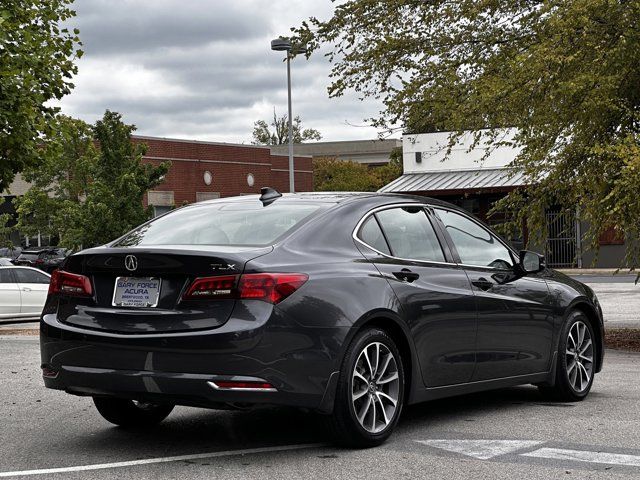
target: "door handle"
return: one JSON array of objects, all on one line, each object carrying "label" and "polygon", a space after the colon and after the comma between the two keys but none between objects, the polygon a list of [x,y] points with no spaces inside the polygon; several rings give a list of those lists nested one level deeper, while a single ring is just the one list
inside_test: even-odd
[{"label": "door handle", "polygon": [[22,291],[28,292],[32,291],[32,289],[28,287],[24,287],[23,286]]},{"label": "door handle", "polygon": [[494,283],[482,277],[477,280],[473,281],[472,280],[472,284],[482,290],[486,291],[490,289],[494,286]]},{"label": "door handle", "polygon": [[413,282],[419,278],[419,274],[411,271],[411,270],[405,268],[398,272],[393,272],[393,275],[397,278],[403,281],[409,282]]}]

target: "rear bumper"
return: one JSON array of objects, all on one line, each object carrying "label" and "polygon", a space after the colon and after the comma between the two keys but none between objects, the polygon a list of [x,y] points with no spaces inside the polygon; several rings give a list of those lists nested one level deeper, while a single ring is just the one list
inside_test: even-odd
[{"label": "rear bumper", "polygon": [[[59,322],[54,314],[44,314],[41,319],[41,363],[56,373],[55,378],[43,376],[46,387],[78,395],[109,396],[214,408],[222,403],[262,403],[295,406],[329,411],[332,407],[336,375],[331,376],[339,367],[339,353],[349,328],[341,327],[304,327],[270,305],[264,304],[267,315],[242,318],[232,317],[226,324],[214,330],[161,334],[128,335],[83,329]],[[277,391],[228,391],[216,389],[209,381],[259,379],[272,384]],[[249,309],[236,309],[236,311],[256,311],[256,304]]]}]

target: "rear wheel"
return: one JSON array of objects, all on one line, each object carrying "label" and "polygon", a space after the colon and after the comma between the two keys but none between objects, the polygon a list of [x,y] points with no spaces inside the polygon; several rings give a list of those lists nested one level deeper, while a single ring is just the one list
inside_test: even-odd
[{"label": "rear wheel", "polygon": [[159,404],[107,397],[94,397],[93,400],[96,407],[101,416],[113,424],[124,427],[148,427],[158,424],[170,414],[174,407],[172,404]]},{"label": "rear wheel", "polygon": [[596,353],[595,336],[590,322],[582,312],[577,310],[570,313],[564,326],[559,343],[555,383],[554,387],[540,386],[540,391],[549,398],[562,401],[580,401],[587,396],[592,386],[595,371]]},{"label": "rear wheel", "polygon": [[358,333],[347,350],[340,373],[333,414],[329,419],[330,427],[337,443],[352,447],[371,447],[381,444],[390,436],[398,421],[402,408],[404,398],[404,372],[401,356],[393,340],[382,330],[375,328],[369,328]]}]

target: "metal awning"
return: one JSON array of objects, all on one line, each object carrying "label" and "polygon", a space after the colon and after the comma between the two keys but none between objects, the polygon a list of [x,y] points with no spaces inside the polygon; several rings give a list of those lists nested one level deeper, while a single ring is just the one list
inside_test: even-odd
[{"label": "metal awning", "polygon": [[406,173],[382,188],[378,192],[406,192],[453,191],[504,188],[522,186],[524,182],[522,173],[516,173],[511,176],[512,170],[504,168],[485,169],[454,171],[438,171],[419,173]]}]

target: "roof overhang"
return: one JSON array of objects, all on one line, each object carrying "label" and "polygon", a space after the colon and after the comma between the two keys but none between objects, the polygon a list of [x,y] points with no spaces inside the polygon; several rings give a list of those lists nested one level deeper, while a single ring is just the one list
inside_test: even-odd
[{"label": "roof overhang", "polygon": [[490,191],[507,191],[525,184],[523,174],[508,168],[495,168],[493,169],[458,170],[424,172],[420,173],[406,173],[379,190],[379,192],[392,192],[397,193],[420,192],[446,194],[463,193],[467,191],[485,190]]}]

